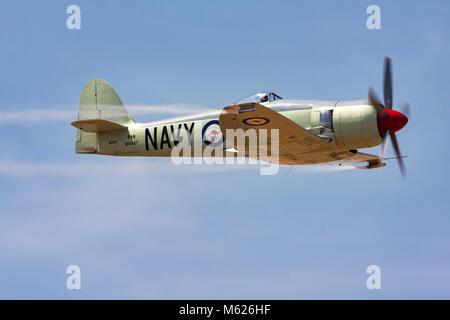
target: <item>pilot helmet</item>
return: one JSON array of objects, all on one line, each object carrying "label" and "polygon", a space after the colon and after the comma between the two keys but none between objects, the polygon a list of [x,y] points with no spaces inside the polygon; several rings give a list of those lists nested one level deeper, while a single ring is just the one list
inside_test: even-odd
[{"label": "pilot helmet", "polygon": [[263,102],[268,102],[269,98],[267,93],[260,93],[262,94],[258,94],[259,98],[260,98],[260,102],[265,103]]}]

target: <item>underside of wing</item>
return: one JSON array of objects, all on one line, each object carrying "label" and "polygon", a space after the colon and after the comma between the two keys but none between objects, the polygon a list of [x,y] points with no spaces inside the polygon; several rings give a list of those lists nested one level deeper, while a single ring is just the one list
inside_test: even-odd
[{"label": "underside of wing", "polygon": [[[267,135],[267,143],[258,143],[258,159],[270,162],[276,162],[282,164],[299,164],[306,154],[320,152],[320,146],[329,142],[329,140],[313,135],[305,129],[279,113],[258,103],[245,103],[243,104],[228,106],[224,108],[220,116],[219,121],[220,128],[229,146],[235,148],[238,152],[243,153],[247,156],[251,156],[248,151],[251,147],[251,141],[246,139],[245,146],[239,144],[236,136],[230,136],[230,132],[234,131],[234,135],[238,129],[242,129],[243,133],[249,135],[248,133],[253,130],[259,138],[263,129]],[[273,154],[271,146],[275,143],[272,138],[277,133],[271,130],[278,130],[278,147],[279,145],[278,157],[272,157]]]},{"label": "underside of wing", "polygon": [[328,162],[333,162],[337,164],[356,164],[365,162],[369,163],[365,166],[358,167],[364,169],[371,169],[385,166],[386,165],[383,161],[383,159],[378,156],[364,153],[357,152],[356,150],[352,150],[347,152],[340,152],[338,155],[336,152],[327,154],[331,157],[335,159]]}]

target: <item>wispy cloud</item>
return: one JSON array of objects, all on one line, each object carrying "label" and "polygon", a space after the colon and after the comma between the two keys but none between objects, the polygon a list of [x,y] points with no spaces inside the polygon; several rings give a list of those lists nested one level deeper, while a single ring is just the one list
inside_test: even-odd
[{"label": "wispy cloud", "polygon": [[18,111],[0,112],[0,124],[18,123],[35,124],[45,122],[47,123],[50,122],[68,121],[76,119],[77,112],[73,110],[44,109],[37,109],[39,110]]},{"label": "wispy cloud", "polygon": [[294,166],[294,169],[291,170],[289,174],[307,173],[322,173],[340,171],[346,171],[350,170],[359,169],[357,166],[348,164],[339,166],[340,165],[330,164],[318,164],[316,165],[308,165]]},{"label": "wispy cloud", "polygon": [[[0,175],[23,178],[46,175],[53,175],[70,177],[114,174],[115,175],[125,175],[160,174],[168,175],[173,174],[189,174],[219,172],[230,171],[254,171],[259,175],[259,169],[263,166],[269,165],[261,162],[257,164],[248,164],[248,159],[246,164],[193,164],[187,164],[175,165],[169,159],[165,162],[153,162],[147,159],[143,160],[134,158],[122,162],[110,161],[97,161],[74,163],[31,163],[7,161],[0,161]],[[314,165],[294,166],[290,171],[288,166],[280,166],[278,174],[284,175],[289,171],[289,175],[295,174],[312,173],[321,173],[352,170],[358,167],[350,165],[339,166],[323,164],[325,165]]]},{"label": "wispy cloud", "polygon": [[[0,125],[5,124],[14,123],[37,124],[42,123],[70,121],[77,119],[77,107],[71,106],[71,110],[56,108],[50,108],[23,110],[25,109],[0,112]],[[179,104],[157,105],[129,105],[125,106],[126,110],[132,115],[159,114],[176,115],[180,115],[210,111],[212,109],[203,108],[196,105],[177,103]]]},{"label": "wispy cloud", "polygon": [[195,105],[177,103],[179,104],[159,105],[128,105],[124,107],[129,111],[129,113],[133,115],[148,114],[158,114],[179,115],[193,113],[197,113],[210,111],[213,110],[209,108],[205,108]]},{"label": "wispy cloud", "polygon": [[158,162],[152,163],[148,160],[143,162],[139,159],[130,159],[126,162],[107,162],[103,161],[93,162],[71,163],[29,163],[7,162],[0,162],[0,175],[19,177],[26,177],[44,175],[73,176],[85,176],[110,174],[121,175],[163,174],[174,174],[210,172],[245,170],[256,169],[260,167],[256,165],[226,165],[214,164],[210,165],[204,164],[187,164],[175,165],[168,160],[167,162]]}]

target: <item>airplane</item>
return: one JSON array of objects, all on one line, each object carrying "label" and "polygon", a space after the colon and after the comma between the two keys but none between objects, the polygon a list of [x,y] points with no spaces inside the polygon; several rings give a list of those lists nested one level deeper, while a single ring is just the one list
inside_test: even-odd
[{"label": "airplane", "polygon": [[[98,78],[90,80],[82,90],[79,107],[78,120],[70,123],[77,128],[76,145],[76,153],[124,156],[171,157],[173,149],[180,141],[180,130],[190,133],[191,145],[200,144],[203,151],[208,145],[224,149],[225,155],[232,154],[244,157],[256,156],[241,148],[227,131],[240,129],[244,132],[278,129],[278,158],[274,160],[279,164],[288,165],[297,165],[327,163],[342,165],[348,163],[367,163],[359,168],[370,169],[386,166],[385,160],[397,159],[402,177],[406,172],[396,133],[408,123],[409,105],[405,104],[401,112],[394,110],[391,69],[391,59],[385,56],[384,67],[384,104],[380,101],[372,88],[368,89],[368,100],[338,101],[308,100],[297,100],[285,99],[271,91],[259,92],[236,102],[220,110],[146,123],[137,123],[130,117],[118,95],[108,82]],[[379,156],[359,152],[358,149],[373,147],[381,144],[381,151]],[[386,148],[390,137],[396,157],[386,158]],[[256,158],[264,161],[268,160],[258,151]],[[193,135],[194,131],[202,134]]]}]

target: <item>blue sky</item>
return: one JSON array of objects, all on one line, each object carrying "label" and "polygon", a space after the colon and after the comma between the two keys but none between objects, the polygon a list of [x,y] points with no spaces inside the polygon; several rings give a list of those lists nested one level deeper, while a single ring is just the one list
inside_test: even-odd
[{"label": "blue sky", "polygon": [[[169,298],[338,298],[388,299],[397,298],[450,298],[449,171],[445,165],[449,155],[447,137],[450,61],[450,4],[446,1],[265,1],[9,1],[0,3],[1,70],[0,85],[0,262],[0,298]],[[101,77],[110,82],[126,105],[175,106],[186,110],[222,107],[260,89],[270,89],[287,98],[337,100],[365,99],[370,85],[381,94],[383,56],[393,58],[395,107],[409,101],[413,115],[408,124],[398,135],[408,172],[407,180],[402,180],[396,162],[391,162],[382,170],[352,170],[319,172],[295,166],[288,175],[260,176],[257,169],[183,168],[173,166],[169,159],[113,158],[74,154],[75,129],[69,125],[76,112],[82,87],[90,78]],[[66,290],[67,265],[78,264],[82,271],[82,290]],[[373,263],[381,267],[382,290],[367,290],[365,269]],[[67,5],[81,6],[81,30],[68,30],[65,25]],[[366,8],[372,4],[380,5],[382,30],[366,29]],[[133,115],[139,121],[166,118],[182,111]],[[379,147],[367,151],[378,154]]]}]

